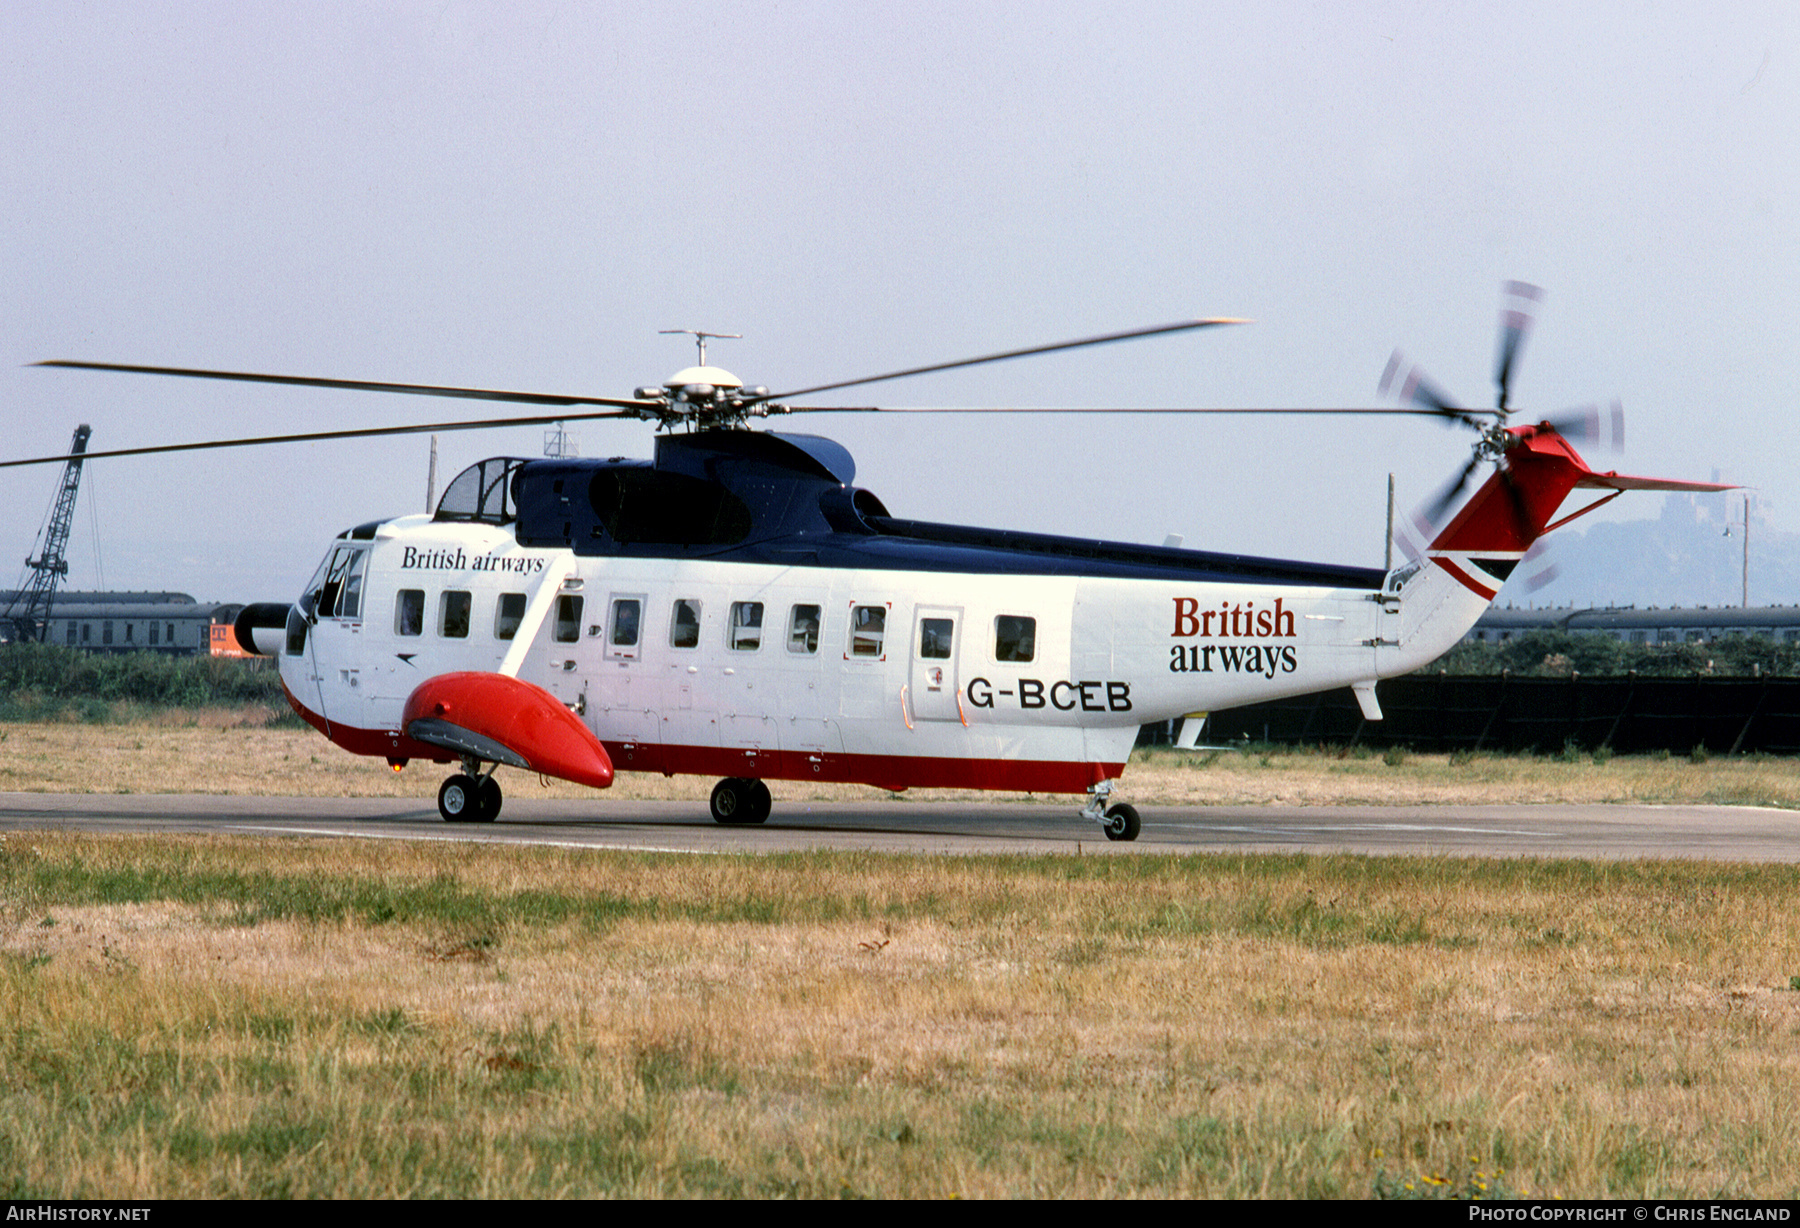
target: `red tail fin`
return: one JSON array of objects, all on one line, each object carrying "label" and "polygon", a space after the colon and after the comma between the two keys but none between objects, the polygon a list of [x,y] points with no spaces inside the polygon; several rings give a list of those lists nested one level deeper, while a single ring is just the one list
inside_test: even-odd
[{"label": "red tail fin", "polygon": [[[1543,533],[1591,510],[1626,490],[1717,491],[1733,488],[1727,485],[1678,481],[1594,472],[1560,433],[1537,425],[1507,428],[1512,441],[1507,450],[1505,467],[1491,476],[1429,546],[1426,556],[1476,593],[1491,601],[1526,551]],[[1553,524],[1552,519],[1566,497],[1575,487],[1611,489],[1614,493]]]}]

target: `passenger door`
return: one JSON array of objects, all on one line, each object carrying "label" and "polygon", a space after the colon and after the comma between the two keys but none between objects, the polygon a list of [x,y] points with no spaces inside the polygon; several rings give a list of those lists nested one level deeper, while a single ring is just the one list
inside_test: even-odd
[{"label": "passenger door", "polygon": [[911,660],[910,689],[911,708],[917,720],[962,720],[957,662],[960,649],[959,638],[962,609],[920,606],[916,611]]}]

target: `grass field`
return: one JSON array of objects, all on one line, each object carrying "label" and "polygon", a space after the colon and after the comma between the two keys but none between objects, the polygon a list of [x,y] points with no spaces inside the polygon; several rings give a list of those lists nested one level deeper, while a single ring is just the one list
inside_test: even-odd
[{"label": "grass field", "polygon": [[429,844],[10,835],[0,853],[1,1174],[5,1197],[428,1196],[1737,1196],[1794,1197],[1800,1184],[1800,883],[1789,867],[1278,857],[954,859],[846,854],[704,858]]},{"label": "grass field", "polygon": [[[1717,803],[1800,807],[1800,761],[1759,756],[1655,757],[1456,755],[1257,747],[1249,752],[1139,751],[1125,773],[1120,797],[1139,805],[1259,804],[1479,804],[1551,802]],[[212,709],[193,713],[176,710],[126,724],[0,723],[0,791],[195,793],[286,796],[388,796],[432,800],[448,768],[419,762],[396,774],[381,760],[350,756],[307,728],[268,728],[263,709]],[[499,775],[509,796],[590,798],[597,807],[629,799],[685,799],[705,804],[713,779],[624,774],[604,793],[502,769]],[[770,781],[778,801],[849,800],[881,796],[867,787]],[[1004,798],[1008,796],[919,789],[905,795],[917,799]]]},{"label": "grass field", "polygon": [[[1290,856],[942,858],[841,853],[711,857],[383,842],[11,834],[0,854],[0,1197],[891,1196],[1795,1197],[1800,1184],[1800,874],[1792,867]],[[1797,765],[1781,760],[1460,757],[1263,752],[1141,755],[1124,780],[1134,802],[1647,800],[1800,804]],[[175,791],[429,796],[442,772],[353,759],[316,737],[220,710],[166,724],[0,724],[0,790]],[[625,776],[618,794],[701,799],[711,782]],[[856,796],[811,786],[780,786],[783,797]]]}]

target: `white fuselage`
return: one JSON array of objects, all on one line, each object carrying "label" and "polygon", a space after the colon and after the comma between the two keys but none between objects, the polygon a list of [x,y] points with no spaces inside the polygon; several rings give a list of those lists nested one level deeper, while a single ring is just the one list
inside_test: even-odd
[{"label": "white fuselage", "polygon": [[400,755],[402,707],[416,686],[433,676],[460,670],[509,672],[548,691],[581,716],[621,769],[750,777],[852,780],[894,788],[937,784],[1073,792],[1119,774],[1143,723],[1356,684],[1417,668],[1454,644],[1487,603],[1434,567],[1390,576],[1385,592],[1272,584],[834,568],[662,558],[579,558],[565,548],[522,548],[508,528],[412,516],[381,524],[366,541],[340,539],[326,558],[324,607],[300,646],[290,636],[279,659],[285,686],[336,742],[361,753]]}]

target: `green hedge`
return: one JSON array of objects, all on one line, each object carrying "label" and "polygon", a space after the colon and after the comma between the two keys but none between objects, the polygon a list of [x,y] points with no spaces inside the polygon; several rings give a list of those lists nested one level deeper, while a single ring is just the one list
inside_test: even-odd
[{"label": "green hedge", "polygon": [[1500,643],[1462,642],[1420,673],[1459,675],[1494,675],[1505,671],[1517,676],[1568,676],[1571,672],[1586,676],[1622,677],[1633,671],[1643,676],[1691,676],[1699,673],[1720,676],[1800,676],[1800,643],[1780,642],[1765,636],[1729,637],[1705,643],[1632,644],[1605,633],[1535,630]]},{"label": "green hedge", "polygon": [[278,674],[267,658],[177,657],[146,652],[102,654],[56,645],[26,643],[0,646],[0,714],[11,714],[22,705],[35,708],[45,701],[94,701],[162,707],[195,708],[218,705],[265,704],[286,708]]}]

